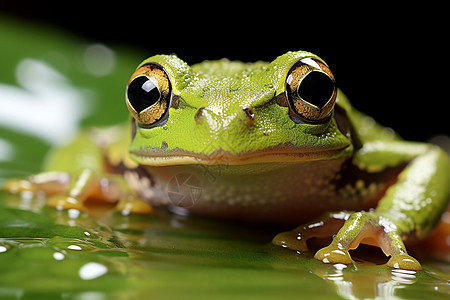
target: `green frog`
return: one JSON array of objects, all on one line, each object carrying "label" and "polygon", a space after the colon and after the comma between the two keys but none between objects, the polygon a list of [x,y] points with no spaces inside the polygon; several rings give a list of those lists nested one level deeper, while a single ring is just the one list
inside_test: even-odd
[{"label": "green frog", "polygon": [[285,53],[271,62],[246,63],[224,59],[204,62],[190,66],[175,55],[157,55],[144,60],[130,77],[126,90],[126,105],[132,117],[128,123],[107,129],[88,129],[83,131],[73,143],[52,152],[45,164],[45,172],[23,179],[11,179],[3,188],[13,193],[28,192],[47,197],[49,205],[60,209],[84,209],[87,202],[93,200],[110,202],[124,214],[133,213],[150,214],[156,207],[167,207],[177,212],[207,215],[211,217],[286,224],[292,226],[301,226],[274,236],[273,244],[299,251],[308,251],[306,240],[315,237],[333,237],[331,244],[317,251],[315,258],[325,263],[354,264],[349,251],[362,243],[378,246],[389,258],[387,263],[389,267],[416,270],[421,268],[420,263],[407,253],[404,242],[423,239],[430,233],[447,207],[450,199],[450,159],[439,147],[429,144],[404,141],[390,129],[383,127],[367,116],[353,108],[344,94],[337,88],[335,77],[323,59],[309,52],[299,51]]}]

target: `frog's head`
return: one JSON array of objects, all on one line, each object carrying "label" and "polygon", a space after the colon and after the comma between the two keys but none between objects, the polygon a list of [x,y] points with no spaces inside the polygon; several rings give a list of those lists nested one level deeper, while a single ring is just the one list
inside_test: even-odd
[{"label": "frog's head", "polygon": [[131,157],[141,164],[155,166],[194,164],[239,165],[275,162],[295,162],[332,159],[348,155],[352,150],[347,124],[339,120],[345,113],[335,105],[338,95],[334,77],[325,62],[315,55],[307,52],[288,52],[270,63],[260,62],[250,64],[226,60],[208,61],[190,66],[174,55],[159,55],[151,57],[140,64],[128,83],[126,95],[126,103],[133,117],[133,131],[130,149]]}]

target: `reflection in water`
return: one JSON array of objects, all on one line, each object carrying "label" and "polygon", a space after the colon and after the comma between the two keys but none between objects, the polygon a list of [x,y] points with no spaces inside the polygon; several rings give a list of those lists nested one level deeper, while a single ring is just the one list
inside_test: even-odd
[{"label": "reflection in water", "polygon": [[[75,286],[67,299],[97,297],[101,299],[144,299],[145,295],[170,293],[176,298],[185,298],[186,291],[196,296],[202,289],[210,294],[223,296],[224,290],[234,294],[247,290],[260,299],[287,298],[306,294],[309,300],[319,293],[326,299],[341,297],[345,299],[409,299],[419,291],[434,298],[448,295],[448,275],[438,275],[425,271],[392,270],[388,267],[360,259],[356,265],[323,264],[313,259],[311,253],[298,254],[268,244],[272,235],[253,231],[262,229],[192,216],[177,216],[164,211],[155,210],[155,215],[147,217],[114,213],[112,208],[91,207],[87,213],[72,211],[59,211],[34,205],[36,213],[16,209],[22,205],[22,200],[16,195],[2,195],[3,203],[11,208],[0,209],[0,232],[8,232],[20,224],[38,238],[0,238],[0,263],[4,272],[0,272],[0,280],[9,290],[0,289],[0,294],[15,295],[18,291],[34,289],[31,279],[20,284],[21,290],[14,290],[18,278],[37,277],[51,284],[41,288],[61,294],[61,286]],[[101,214],[96,212],[93,218],[91,209],[101,209]],[[39,232],[50,235],[42,238]],[[27,272],[23,272],[25,265]]]},{"label": "reflection in water", "polygon": [[392,275],[392,280],[397,282],[399,283],[408,284],[412,284],[416,282],[416,271],[399,269],[393,269],[391,273]]},{"label": "reflection in water", "polygon": [[418,273],[415,271],[399,269],[393,269],[391,272],[391,280],[381,282],[377,284],[377,294],[376,296],[389,299],[402,299],[395,295],[398,290],[404,288],[406,284],[407,286],[416,282],[416,278],[415,274]]},{"label": "reflection in water", "polygon": [[[335,271],[336,272],[327,274],[326,279],[332,282],[336,285],[337,293],[342,296],[344,297],[348,297],[348,296],[353,295],[353,286],[352,282],[344,280],[344,275],[343,270],[347,268],[348,266],[344,264],[334,264],[333,266]],[[353,297],[350,297],[347,299],[353,299]]]},{"label": "reflection in water", "polygon": [[[390,270],[388,267],[371,265],[367,266],[363,265],[353,266],[349,266],[341,264],[336,264],[331,266],[326,271],[321,273],[317,270],[315,273],[335,285],[337,293],[345,299],[402,299],[397,295],[399,289],[403,289],[406,285],[410,285],[416,283],[416,271],[397,269]],[[377,276],[373,276],[373,268],[377,269]],[[363,270],[367,268],[371,270]]]}]

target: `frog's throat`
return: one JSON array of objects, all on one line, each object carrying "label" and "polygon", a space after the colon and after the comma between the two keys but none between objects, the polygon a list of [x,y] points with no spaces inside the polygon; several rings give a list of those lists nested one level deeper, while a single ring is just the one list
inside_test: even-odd
[{"label": "frog's throat", "polygon": [[199,165],[243,165],[265,163],[290,163],[334,159],[343,157],[351,154],[352,148],[348,145],[337,147],[327,147],[316,149],[297,148],[292,146],[281,145],[261,150],[234,154],[222,149],[215,151],[208,155],[180,150],[162,151],[164,150],[138,151],[130,151],[131,158],[140,164],[152,166],[190,165],[196,164]]}]

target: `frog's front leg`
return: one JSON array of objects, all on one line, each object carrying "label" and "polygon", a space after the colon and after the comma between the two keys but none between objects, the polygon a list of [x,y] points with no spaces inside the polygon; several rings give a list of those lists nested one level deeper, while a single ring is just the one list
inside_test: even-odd
[{"label": "frog's front leg", "polygon": [[30,176],[23,179],[13,179],[9,180],[4,184],[3,189],[12,193],[18,194],[29,193],[47,198],[47,204],[58,209],[75,209],[84,210],[84,201],[95,196],[104,200],[108,200],[111,202],[117,201],[117,197],[114,193],[114,188],[110,188],[112,185],[108,183],[106,188],[105,183],[107,182],[103,182],[103,188],[100,182],[96,177],[91,169],[86,168],[79,172],[45,172]]},{"label": "frog's front leg", "polygon": [[[128,153],[120,141],[114,144],[100,145],[95,141],[102,140],[101,131],[94,136],[91,131],[84,131],[70,144],[63,148],[54,150],[46,161],[45,170],[63,170],[61,171],[50,171],[30,176],[25,179],[12,179],[6,182],[2,189],[14,193],[20,193],[24,192],[47,197],[47,205],[60,209],[72,209],[84,210],[86,202],[91,200],[107,202],[115,204],[117,209],[123,213],[151,213],[152,209],[148,203],[138,197],[136,192],[124,178],[123,174],[115,174],[120,172],[114,170],[114,166],[105,162],[111,157],[105,154],[114,151],[121,154],[115,160],[117,165],[125,165],[123,155]],[[135,166],[122,167],[122,172],[134,172]]]},{"label": "frog's front leg", "polygon": [[60,210],[65,209],[73,209],[84,210],[84,205],[87,200],[104,201],[102,202],[117,203],[121,198],[121,192],[118,183],[106,177],[102,177],[98,175],[92,170],[87,168],[76,174],[69,175],[71,178],[68,184],[65,192],[53,194],[48,199],[47,204],[50,206]]},{"label": "frog's front leg", "polygon": [[41,196],[49,196],[58,194],[67,191],[69,185],[70,179],[69,173],[63,172],[44,172],[24,178],[16,178],[8,180],[2,187],[2,189],[13,194],[30,193],[34,195]]},{"label": "frog's front leg", "polygon": [[342,211],[344,212],[328,213],[316,220],[312,222],[289,231],[278,234],[273,240],[274,244],[295,250],[302,251],[308,251],[306,241],[311,238],[321,238],[334,236],[332,243],[328,246],[319,250],[314,257],[319,260],[325,263],[339,263],[350,264],[354,263],[348,251],[357,248],[360,242],[380,247],[387,256],[392,256],[387,265],[398,268],[415,269],[420,268],[420,264],[413,258],[408,255],[401,239],[394,230],[387,230],[386,228],[392,229],[396,225],[389,223],[388,219],[378,219],[373,212],[359,212],[353,213]]},{"label": "frog's front leg", "polygon": [[349,264],[354,263],[348,251],[357,248],[361,242],[367,244],[380,247],[387,256],[391,256],[387,265],[393,268],[397,268],[413,270],[421,270],[420,263],[414,258],[408,255],[400,234],[394,222],[389,219],[372,212],[358,212],[351,215],[333,239],[332,243],[328,246],[321,249],[315,254],[315,258],[325,263],[340,263]]},{"label": "frog's front leg", "polygon": [[[368,211],[356,212],[352,214],[343,214],[341,221],[342,226],[334,237],[332,243],[316,253],[315,258],[326,263],[341,263],[348,264],[353,263],[348,250],[356,248],[362,242],[380,247],[386,255],[391,257],[387,263],[390,267],[417,270],[421,268],[420,263],[408,254],[403,241],[410,239],[424,239],[434,227],[447,207],[450,199],[450,161],[447,155],[438,147],[422,144],[393,142],[383,144],[379,143],[368,145],[366,149],[362,148],[366,156],[360,157],[362,162],[369,157],[374,169],[380,169],[376,164],[376,160],[388,157],[392,160],[389,165],[394,165],[406,154],[413,157],[398,177],[396,182],[388,188],[375,209]],[[327,234],[330,236],[336,234],[336,218],[329,218],[336,214],[331,214],[320,220],[298,228],[289,233],[283,233],[274,238],[274,243],[292,249],[303,250],[306,239]],[[329,223],[333,225],[331,229],[325,228]]]},{"label": "frog's front leg", "polygon": [[25,192],[47,197],[47,205],[60,210],[70,209],[85,210],[86,201],[95,201],[109,203],[116,205],[116,209],[125,214],[131,213],[148,214],[152,212],[151,206],[143,200],[138,197],[121,175],[117,174],[98,174],[92,169],[87,168],[77,173],[59,172],[46,172],[30,176],[25,179],[12,179],[6,182],[2,189],[10,192],[18,194]]}]

